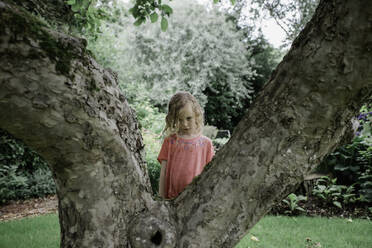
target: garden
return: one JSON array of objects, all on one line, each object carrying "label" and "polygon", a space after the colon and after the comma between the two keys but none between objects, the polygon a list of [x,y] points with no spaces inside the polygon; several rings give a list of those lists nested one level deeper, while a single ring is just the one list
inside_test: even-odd
[{"label": "garden", "polygon": [[[84,36],[88,41],[88,48],[100,64],[117,72],[120,85],[130,105],[135,111],[143,138],[146,164],[154,198],[157,197],[160,172],[160,165],[157,158],[164,136],[163,132],[168,99],[179,90],[189,91],[199,100],[205,112],[205,125],[203,133],[212,140],[217,153],[229,140],[235,128],[285,53],[285,48],[275,48],[261,35],[252,36],[252,26],[238,26],[237,12],[215,10],[206,11],[205,6],[198,4],[183,5],[179,0],[171,8],[178,13],[167,21],[168,30],[163,32],[164,27],[148,23],[135,28],[126,3],[120,4],[112,20],[105,20],[101,25],[98,36],[95,29]],[[372,97],[352,120],[349,138],[322,161],[291,194],[273,205],[271,211],[247,233],[236,248],[290,247],[365,248],[372,247],[372,132]],[[56,188],[48,163],[20,140],[0,128],[0,247],[60,247],[60,231],[58,218]],[[293,36],[302,26],[298,23],[292,23],[292,33],[286,39],[291,40]]]}]

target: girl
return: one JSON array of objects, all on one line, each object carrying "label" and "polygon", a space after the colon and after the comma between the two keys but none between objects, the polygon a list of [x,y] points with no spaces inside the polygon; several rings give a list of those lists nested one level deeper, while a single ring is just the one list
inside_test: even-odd
[{"label": "girl", "polygon": [[193,178],[201,173],[205,165],[210,162],[214,154],[214,149],[211,140],[201,134],[203,126],[204,119],[201,107],[193,95],[187,92],[179,92],[172,97],[168,105],[168,113],[166,117],[166,124],[164,132],[167,135],[162,145],[158,158],[158,160],[161,164],[161,170],[159,184],[159,193],[162,198],[174,198],[191,182]]}]

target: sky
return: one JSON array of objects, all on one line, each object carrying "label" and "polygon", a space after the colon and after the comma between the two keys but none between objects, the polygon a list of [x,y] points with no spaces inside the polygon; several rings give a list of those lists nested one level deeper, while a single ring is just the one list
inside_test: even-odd
[{"label": "sky", "polygon": [[267,40],[275,47],[278,48],[283,44],[283,41],[285,37],[285,33],[284,32],[275,22],[276,21],[269,19],[271,20],[265,20],[262,25],[262,31]]}]

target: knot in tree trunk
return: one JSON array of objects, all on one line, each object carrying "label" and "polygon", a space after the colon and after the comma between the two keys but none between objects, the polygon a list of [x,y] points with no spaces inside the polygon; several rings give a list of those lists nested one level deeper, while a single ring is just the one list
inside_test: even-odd
[{"label": "knot in tree trunk", "polygon": [[131,222],[129,228],[129,240],[132,248],[172,248],[176,247],[177,237],[176,230],[174,222],[170,216],[167,208],[163,205],[161,206],[157,204],[158,206],[154,208],[147,212],[141,213],[135,216]]}]

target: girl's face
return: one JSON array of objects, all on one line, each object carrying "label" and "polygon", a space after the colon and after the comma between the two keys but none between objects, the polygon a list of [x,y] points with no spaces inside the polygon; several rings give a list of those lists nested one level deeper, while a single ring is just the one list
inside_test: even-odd
[{"label": "girl's face", "polygon": [[192,103],[187,103],[184,107],[179,110],[178,121],[178,134],[183,135],[187,135],[185,136],[197,134],[198,129],[197,126],[196,121],[196,117],[192,107]]}]

